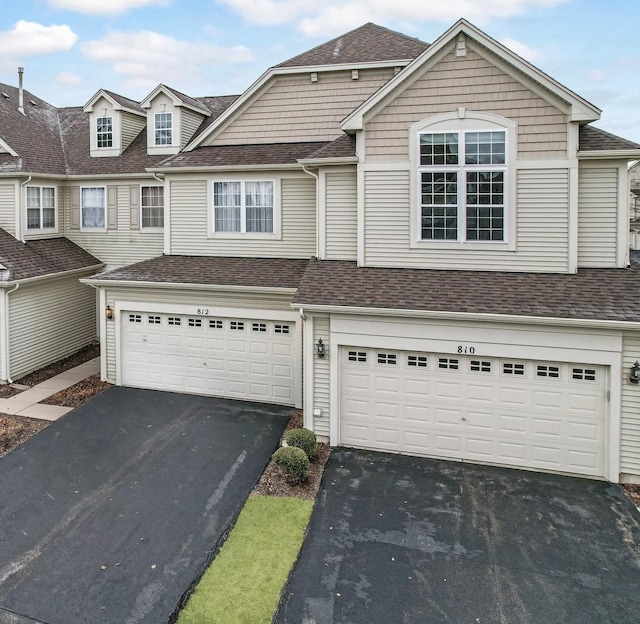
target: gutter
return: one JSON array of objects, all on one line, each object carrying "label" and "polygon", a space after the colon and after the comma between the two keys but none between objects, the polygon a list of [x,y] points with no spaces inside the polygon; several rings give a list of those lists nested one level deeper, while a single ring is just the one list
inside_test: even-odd
[{"label": "gutter", "polygon": [[626,150],[612,150],[590,151],[578,151],[577,155],[579,160],[607,159],[632,160],[640,158],[640,149],[635,149],[633,150],[630,149]]},{"label": "gutter", "polygon": [[300,170],[301,166],[297,163],[289,163],[285,164],[263,164],[245,165],[241,164],[235,165],[207,165],[187,167],[173,166],[175,167],[150,167],[145,170],[151,173],[157,172],[160,173],[196,173],[216,171],[237,171],[239,167],[245,170]]},{"label": "gutter", "polygon": [[314,159],[299,159],[297,162],[304,166],[326,166],[335,165],[356,164],[359,162],[359,158],[356,156],[349,156],[347,157],[340,157],[321,159],[322,158]]},{"label": "gutter", "polygon": [[23,244],[26,242],[23,224],[23,215],[25,212],[26,204],[25,191],[26,185],[30,183],[33,177],[30,174],[25,181],[20,186],[20,196],[17,205],[18,212],[15,216],[16,220],[16,233],[19,233],[19,239]]},{"label": "gutter", "polygon": [[[34,283],[48,279],[58,279],[79,273],[93,271],[107,266],[103,263],[92,265],[85,267],[63,271],[56,273],[50,273],[43,275],[27,278],[7,281],[7,282],[0,283],[0,289],[5,289],[12,285],[16,285],[16,286]],[[7,292],[13,292],[11,290]]]},{"label": "gutter", "polygon": [[228,291],[235,292],[268,293],[288,295],[296,293],[298,288],[254,286],[222,285],[220,284],[198,284],[166,282],[153,282],[129,280],[104,279],[88,277],[80,280],[80,282],[91,286],[110,287],[141,288],[192,290]]}]

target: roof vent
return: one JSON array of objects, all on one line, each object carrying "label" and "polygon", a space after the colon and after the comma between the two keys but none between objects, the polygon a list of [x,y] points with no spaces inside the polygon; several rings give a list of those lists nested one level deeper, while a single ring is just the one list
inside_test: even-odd
[{"label": "roof vent", "polygon": [[37,106],[37,103],[33,100],[29,100],[29,103],[33,106]]},{"label": "roof vent", "polygon": [[1,96],[6,99],[10,99],[10,96],[6,93],[5,92],[1,92]]}]

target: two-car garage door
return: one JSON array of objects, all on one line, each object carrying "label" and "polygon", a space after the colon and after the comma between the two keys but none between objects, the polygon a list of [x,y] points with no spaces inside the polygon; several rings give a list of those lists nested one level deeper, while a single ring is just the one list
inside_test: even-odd
[{"label": "two-car garage door", "polygon": [[604,475],[605,410],[607,383],[606,367],[579,364],[400,351],[344,346],[341,351],[341,388],[340,443],[351,446],[512,466],[596,476]]}]

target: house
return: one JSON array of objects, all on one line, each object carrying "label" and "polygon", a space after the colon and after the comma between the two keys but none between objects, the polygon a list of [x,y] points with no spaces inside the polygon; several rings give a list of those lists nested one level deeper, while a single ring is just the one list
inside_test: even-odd
[{"label": "house", "polygon": [[[90,292],[96,291],[103,378],[120,385],[279,403],[303,408],[305,425],[333,444],[571,474],[614,481],[640,481],[640,265],[630,261],[627,164],[640,157],[640,145],[597,129],[600,110],[462,19],[430,45],[370,23],[269,69],[240,97],[193,98],[161,84],[141,103],[102,89],[83,107],[55,111],[37,99],[19,115],[55,127],[46,159],[29,166],[13,137],[1,135],[0,225],[27,250],[47,242],[90,255],[76,263],[94,272],[98,261],[105,267],[78,282]],[[13,374],[14,315],[0,338],[5,380]],[[22,289],[9,276],[3,283],[4,310],[10,310]],[[51,203],[49,187],[55,189],[55,221],[44,213]],[[12,106],[21,96],[6,88]],[[13,264],[20,264],[20,253],[11,251]]]},{"label": "house", "polygon": [[640,161],[635,161],[630,163],[628,168],[629,174],[630,208],[630,249],[635,250],[640,249]]}]

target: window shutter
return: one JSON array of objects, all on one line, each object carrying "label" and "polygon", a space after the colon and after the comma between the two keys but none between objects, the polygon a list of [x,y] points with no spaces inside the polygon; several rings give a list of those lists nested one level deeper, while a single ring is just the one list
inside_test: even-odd
[{"label": "window shutter", "polygon": [[130,229],[140,229],[140,186],[130,186]]},{"label": "window shutter", "polygon": [[107,186],[107,229],[117,229],[117,187],[112,185]]},{"label": "window shutter", "polygon": [[80,229],[80,186],[73,186],[69,188],[70,206],[70,229]]}]

